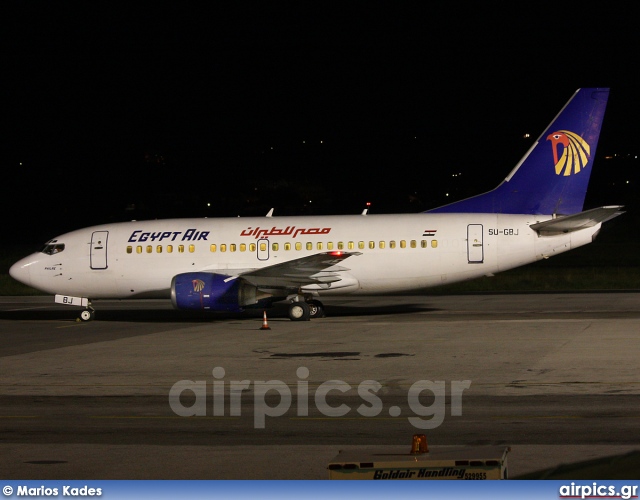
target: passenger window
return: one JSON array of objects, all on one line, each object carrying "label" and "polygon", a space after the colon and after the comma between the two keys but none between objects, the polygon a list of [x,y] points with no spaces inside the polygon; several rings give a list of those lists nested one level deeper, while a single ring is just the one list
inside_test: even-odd
[{"label": "passenger window", "polygon": [[396,247],[396,243],[393,239],[391,242],[390,240],[390,248],[392,248],[392,249]]},{"label": "passenger window", "polygon": [[385,243],[384,241],[380,241],[379,243],[379,247],[380,249],[384,249],[385,247]]},{"label": "passenger window", "polygon": [[284,250],[287,251],[291,250],[291,243],[288,242],[284,244]]},{"label": "passenger window", "polygon": [[127,254],[131,254],[133,251],[132,247],[131,246],[127,246],[126,251]]},{"label": "passenger window", "polygon": [[184,245],[179,245],[178,247],[178,251],[179,253],[183,253],[184,251]]},{"label": "passenger window", "polygon": [[405,240],[401,240],[400,243],[400,248],[406,248],[406,242]]},{"label": "passenger window", "polygon": [[167,253],[172,253],[173,251],[173,247],[172,245],[168,245],[167,248]]},{"label": "passenger window", "polygon": [[313,244],[311,242],[307,242],[306,245],[306,250],[313,250]]},{"label": "passenger window", "polygon": [[437,248],[438,244],[438,241],[436,240],[431,240],[431,247],[433,248]]},{"label": "passenger window", "polygon": [[211,244],[210,247],[210,251],[212,252],[216,252],[217,248],[216,244]]},{"label": "passenger window", "polygon": [[246,250],[246,244],[242,243],[241,245],[240,243],[240,250],[241,252],[245,252]]},{"label": "passenger window", "polygon": [[142,252],[142,246],[137,246],[136,249],[136,253],[141,254]]},{"label": "passenger window", "polygon": [[236,244],[230,244],[230,252],[236,252]]},{"label": "passenger window", "polygon": [[318,242],[317,245],[317,250],[322,250],[323,248],[323,244],[322,242]]},{"label": "passenger window", "polygon": [[226,244],[220,244],[220,251],[222,252],[226,252],[227,248],[226,249]]},{"label": "passenger window", "polygon": [[158,253],[162,253],[162,245],[158,245],[156,248],[156,252]]},{"label": "passenger window", "polygon": [[355,244],[354,243],[353,241],[349,241],[348,244],[348,249],[350,250],[354,249]]},{"label": "passenger window", "polygon": [[425,240],[421,240],[421,247],[423,248],[427,248],[427,241]]},{"label": "passenger window", "polygon": [[189,244],[189,252],[192,253],[195,251],[195,245],[191,244],[190,246]]},{"label": "passenger window", "polygon": [[[272,246],[272,251],[278,251],[279,247],[279,244],[277,243],[273,243]],[[263,249],[262,245],[261,247],[261,251],[265,251],[266,249],[266,244]],[[263,245],[265,244],[260,244]]]},{"label": "passenger window", "polygon": [[369,248],[371,249],[375,249],[375,242],[373,241],[369,241]]},{"label": "passenger window", "polygon": [[416,244],[417,244],[416,240],[411,240],[410,245],[411,248],[416,248]]},{"label": "passenger window", "polygon": [[302,249],[302,245],[301,242],[296,242],[295,245],[295,249],[298,250],[298,251]]},{"label": "passenger window", "polygon": [[359,249],[363,249],[365,248],[365,244],[364,241],[359,241],[358,243],[358,247]]},{"label": "passenger window", "polygon": [[152,253],[153,249],[151,245],[148,245],[146,248],[146,252],[148,253]]},{"label": "passenger window", "polygon": [[333,250],[333,242],[328,242],[327,245],[327,250]]},{"label": "passenger window", "polygon": [[249,246],[249,250],[252,252],[255,252],[256,250],[256,245],[255,243],[251,243]]},{"label": "passenger window", "polygon": [[338,241],[338,250],[343,250],[344,248],[344,244],[341,240],[339,243]]},{"label": "passenger window", "polygon": [[260,250],[261,252],[265,252],[267,249],[267,244],[263,242],[264,243],[260,243]]}]

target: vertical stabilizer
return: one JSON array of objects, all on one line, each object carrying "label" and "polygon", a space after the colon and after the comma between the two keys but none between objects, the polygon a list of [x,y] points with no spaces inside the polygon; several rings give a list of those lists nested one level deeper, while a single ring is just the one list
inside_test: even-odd
[{"label": "vertical stabilizer", "polygon": [[492,191],[428,211],[430,213],[496,213],[519,214],[574,214],[582,211],[592,168],[609,93],[609,88],[584,88],[577,91],[503,182]]}]

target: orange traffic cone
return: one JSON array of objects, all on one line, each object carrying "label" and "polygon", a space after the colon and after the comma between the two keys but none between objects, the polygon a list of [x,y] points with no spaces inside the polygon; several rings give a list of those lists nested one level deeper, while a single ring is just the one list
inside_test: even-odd
[{"label": "orange traffic cone", "polygon": [[269,330],[271,329],[268,324],[267,319],[266,311],[267,310],[263,311],[263,323],[260,329],[263,330]]},{"label": "orange traffic cone", "polygon": [[429,453],[426,437],[424,434],[414,434],[413,436],[411,450],[411,454],[415,455],[420,454]]}]

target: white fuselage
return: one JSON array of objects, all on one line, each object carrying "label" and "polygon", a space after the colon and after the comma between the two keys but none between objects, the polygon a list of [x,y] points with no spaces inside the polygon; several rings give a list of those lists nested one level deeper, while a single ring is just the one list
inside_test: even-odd
[{"label": "white fuselage", "polygon": [[47,293],[88,297],[92,299],[121,298],[169,298],[172,278],[179,273],[205,271],[236,276],[243,272],[327,251],[359,252],[341,262],[340,281],[324,288],[317,285],[304,286],[304,291],[323,294],[336,293],[371,294],[408,291],[471,279],[507,270],[590,243],[601,225],[579,231],[552,236],[539,236],[529,225],[552,217],[536,215],[465,214],[419,214],[387,215],[172,219],[106,224],[73,231],[54,238],[58,244],[64,244],[64,250],[55,254],[34,253],[12,266],[11,274],[19,280]]}]

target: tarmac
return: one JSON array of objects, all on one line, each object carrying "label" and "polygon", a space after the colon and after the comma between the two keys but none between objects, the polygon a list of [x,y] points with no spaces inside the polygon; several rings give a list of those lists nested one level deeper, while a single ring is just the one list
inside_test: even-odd
[{"label": "tarmac", "polygon": [[[327,464],[341,451],[375,453],[410,445],[413,433],[424,433],[431,448],[492,446],[508,447],[509,477],[541,476],[569,464],[608,457],[635,456],[640,447],[640,378],[638,374],[640,319],[640,293],[559,293],[539,294],[426,295],[334,298],[324,300],[327,317],[306,322],[290,322],[282,305],[266,310],[270,330],[262,330],[263,310],[254,310],[239,314],[197,314],[173,310],[168,301],[95,301],[96,319],[90,322],[75,321],[80,309],[54,304],[52,297],[0,297],[0,478],[19,479],[328,479]],[[599,479],[610,477],[638,478],[618,463],[592,472]]]}]

